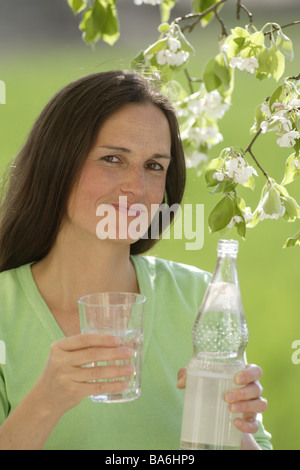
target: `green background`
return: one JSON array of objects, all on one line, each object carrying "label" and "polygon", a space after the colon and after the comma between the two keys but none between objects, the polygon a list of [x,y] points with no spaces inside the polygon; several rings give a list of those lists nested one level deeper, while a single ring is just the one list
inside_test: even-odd
[{"label": "green background", "polygon": [[[294,365],[291,360],[293,341],[300,340],[299,306],[300,302],[299,247],[283,249],[284,240],[300,229],[300,222],[292,224],[279,221],[263,221],[255,229],[248,230],[246,241],[240,240],[240,251],[238,261],[239,275],[249,331],[248,360],[261,366],[264,372],[261,382],[264,388],[264,395],[268,401],[268,409],[264,415],[265,426],[273,437],[272,441],[275,449],[300,449],[300,434],[299,430],[300,414],[299,396],[300,384],[300,365]],[[6,82],[6,105],[0,105],[0,173],[4,170],[23,143],[36,117],[48,100],[58,89],[77,77],[100,71],[127,67],[135,53],[157,39],[155,28],[151,38],[141,36],[138,42],[121,40],[112,48],[100,43],[93,50],[82,43],[79,30],[77,40],[69,41],[22,44],[21,40],[1,50],[0,79]],[[256,106],[276,88],[276,82],[272,79],[260,83],[253,75],[237,71],[233,105],[219,126],[224,138],[223,143],[213,149],[212,156],[217,157],[223,147],[234,145],[245,147],[249,144],[251,138],[249,130],[253,123],[253,116]],[[207,216],[219,199],[219,195],[211,196],[206,189],[203,176],[197,177],[195,170],[189,170],[185,203],[204,204],[205,209],[204,246],[200,251],[186,251],[185,246],[186,240],[163,240],[153,249],[152,254],[185,263],[195,265],[206,270],[213,271],[216,260],[216,244],[221,236],[209,234],[207,226]],[[280,149],[275,142],[275,135],[271,134],[259,138],[253,150],[260,163],[279,183],[282,179],[286,159],[291,152],[287,149]],[[192,60],[190,70],[193,75],[201,75],[205,62],[218,52],[217,40],[219,32],[218,24],[214,24],[209,28],[193,33],[189,38],[198,52]],[[288,63],[287,73],[294,75],[300,73],[300,26],[295,26],[284,32],[293,39],[296,58],[292,64]],[[253,210],[257,205],[264,180],[262,176],[256,179],[256,190],[245,189],[242,193]],[[299,18],[278,13],[275,19],[270,10],[265,17],[284,24]],[[299,181],[288,187],[291,195],[300,201]],[[78,21],[70,13],[70,20],[76,30]],[[233,230],[226,236],[238,239],[237,232]],[[262,14],[256,23],[258,27],[265,23]],[[229,25],[236,26],[236,21],[228,20]]]}]

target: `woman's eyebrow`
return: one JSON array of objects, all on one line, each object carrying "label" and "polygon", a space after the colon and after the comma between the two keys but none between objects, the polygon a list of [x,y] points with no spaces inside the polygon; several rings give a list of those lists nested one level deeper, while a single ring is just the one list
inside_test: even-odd
[{"label": "woman's eyebrow", "polygon": [[[130,153],[131,151],[130,149],[123,147],[116,146],[112,145],[104,145],[98,147],[110,150],[119,151],[127,153]],[[171,158],[171,156],[169,155],[157,153],[156,153],[151,157],[154,158],[161,158],[170,160]]]}]

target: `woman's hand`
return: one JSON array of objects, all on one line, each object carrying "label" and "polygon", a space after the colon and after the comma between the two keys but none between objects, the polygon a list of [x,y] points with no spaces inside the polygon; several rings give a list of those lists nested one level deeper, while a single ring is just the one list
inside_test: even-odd
[{"label": "woman's hand", "polygon": [[262,387],[259,381],[262,375],[262,371],[260,367],[250,364],[243,370],[236,374],[235,379],[235,383],[240,387],[226,392],[224,398],[229,405],[229,409],[234,413],[241,413],[242,417],[234,419],[235,426],[244,433],[254,433],[258,431],[258,426],[256,419],[257,414],[265,411],[267,407],[267,403],[265,399],[261,397],[262,391]]},{"label": "woman's hand", "polygon": [[[259,380],[262,375],[262,371],[260,367],[251,364],[246,366],[246,368],[236,374],[234,381],[240,387],[227,391],[225,394],[224,399],[229,405],[229,409],[234,413],[240,413],[242,417],[235,418],[234,423],[237,428],[243,432],[252,434],[257,432],[258,426],[256,419],[257,414],[265,411],[267,407],[267,403],[265,399],[261,397],[262,389]],[[178,380],[177,387],[181,389],[185,388],[186,376],[186,369],[180,369],[178,376]]]},{"label": "woman's hand", "polygon": [[112,365],[89,367],[82,366],[103,361],[108,362],[118,360],[128,361],[133,353],[132,349],[120,346],[121,340],[117,337],[106,335],[90,334],[68,337],[52,344],[48,360],[43,373],[36,385],[39,394],[40,404],[49,409],[54,413],[62,415],[67,411],[75,406],[86,396],[120,392],[128,388],[129,384],[127,380],[107,382],[97,382],[101,379],[116,379],[130,376],[135,371],[131,365]]}]

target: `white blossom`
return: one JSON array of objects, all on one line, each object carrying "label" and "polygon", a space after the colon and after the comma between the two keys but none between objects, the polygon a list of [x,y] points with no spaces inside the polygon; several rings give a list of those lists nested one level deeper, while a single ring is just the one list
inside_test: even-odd
[{"label": "white blossom", "polygon": [[293,147],[295,144],[295,140],[300,138],[300,133],[297,131],[292,130],[292,131],[286,133],[282,135],[276,140],[277,144],[281,147]]},{"label": "white blossom", "polygon": [[292,163],[292,165],[294,165],[297,170],[300,170],[300,161],[295,159]]},{"label": "white blossom", "polygon": [[225,103],[222,98],[220,94],[217,90],[213,91],[205,94],[202,98],[198,99],[193,99],[188,103],[188,107],[190,111],[199,116],[204,113],[209,117],[216,119],[221,119],[229,108],[229,104]]},{"label": "white blossom", "polygon": [[219,171],[218,171],[213,174],[213,178],[220,182],[222,182],[224,180],[225,174],[223,172]]},{"label": "white blossom", "polygon": [[227,228],[232,228],[235,224],[239,224],[239,223],[243,222],[243,218],[241,216],[235,215],[234,215],[231,220],[227,226]]},{"label": "white blossom", "polygon": [[181,50],[181,44],[179,40],[175,38],[169,38],[168,41],[168,48],[173,52],[177,52],[180,48]]},{"label": "white blossom", "polygon": [[289,109],[295,109],[295,108],[299,110],[300,112],[300,99],[294,98],[290,100],[288,104]]},{"label": "white blossom", "polygon": [[142,5],[143,3],[146,4],[153,5],[157,5],[161,4],[163,0],[134,0],[134,4],[137,5]]},{"label": "white blossom", "polygon": [[228,160],[225,164],[225,165],[229,178],[233,178],[234,182],[241,184],[246,183],[252,175],[254,173],[257,177],[257,173],[255,169],[251,166],[249,166],[243,158],[244,157],[238,156],[240,157],[235,157]]},{"label": "white blossom", "polygon": [[207,161],[207,155],[203,153],[196,151],[195,151],[191,154],[186,156],[186,164],[187,168],[197,167],[199,165],[203,162]]},{"label": "white blossom", "polygon": [[229,44],[223,44],[220,49],[221,51],[222,52],[226,54],[228,53],[229,49]]},{"label": "white blossom", "polygon": [[161,65],[180,66],[187,61],[189,57],[189,53],[185,51],[181,50],[179,50],[176,52],[172,52],[171,50],[167,49],[161,49],[156,55],[156,59],[158,64]]},{"label": "white blossom", "polygon": [[221,170],[218,171],[213,174],[213,178],[218,181],[222,181],[226,178],[229,179],[233,179],[234,183],[242,184],[246,183],[253,174],[257,176],[257,172],[253,167],[248,165],[244,158],[240,156],[236,157],[230,158],[225,162],[225,167]]},{"label": "white blossom", "polygon": [[212,142],[215,145],[222,141],[223,137],[217,129],[211,126],[207,126],[209,127],[192,127],[188,132],[188,136],[185,137],[192,140],[196,143],[197,146],[199,146],[202,144],[208,144]]},{"label": "white blossom", "polygon": [[256,57],[244,58],[243,58],[239,56],[231,59],[230,64],[230,66],[234,68],[236,67],[240,70],[245,70],[250,73],[255,73],[255,71],[258,67],[259,65],[257,60]]},{"label": "white blossom", "polygon": [[290,120],[280,115],[275,115],[268,120],[261,123],[260,127],[262,131],[262,133],[264,133],[268,131],[276,131],[283,132],[281,131],[290,132],[292,129],[292,124]]}]

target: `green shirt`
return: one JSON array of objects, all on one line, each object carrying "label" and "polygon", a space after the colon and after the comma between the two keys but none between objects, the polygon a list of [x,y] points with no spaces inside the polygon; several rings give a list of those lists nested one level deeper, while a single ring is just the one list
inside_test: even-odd
[{"label": "green shirt", "polygon": [[[198,310],[210,278],[209,274],[192,267],[152,257],[132,257],[136,269],[140,292],[147,297],[144,327],[142,390],[140,399],[127,403],[113,404],[94,403],[87,397],[77,406],[66,412],[53,431],[45,445],[45,449],[83,449],[136,450],[140,449],[153,450],[175,450],[179,448],[184,391],[176,388],[178,370],[187,364],[192,355],[191,332]],[[31,273],[30,264],[0,274],[0,343],[2,347],[2,360],[5,364],[0,365],[0,425],[32,388],[42,373],[48,357],[50,345],[64,335],[40,294]],[[261,447],[270,448],[269,436],[261,426],[255,438]],[[3,355],[3,343],[7,354]]]}]

